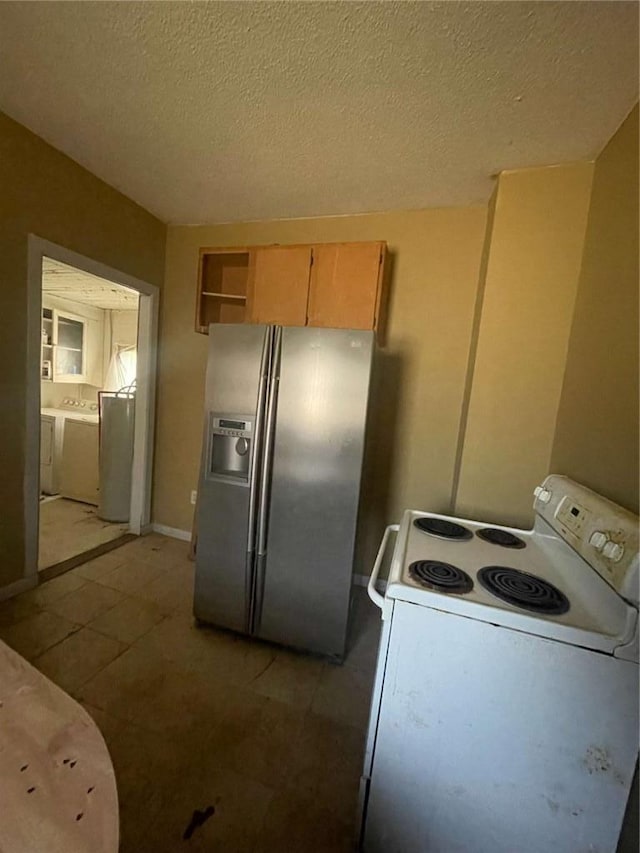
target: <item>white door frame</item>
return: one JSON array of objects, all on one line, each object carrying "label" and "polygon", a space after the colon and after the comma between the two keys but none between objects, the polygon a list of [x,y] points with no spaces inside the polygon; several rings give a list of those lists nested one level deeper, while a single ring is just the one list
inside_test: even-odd
[{"label": "white door frame", "polygon": [[150,525],[157,350],[159,290],[156,286],[32,234],[28,237],[26,437],[24,491],[26,552],[25,557],[25,579],[35,579],[38,569],[39,525],[40,407],[40,381],[42,288],[42,260],[45,256],[137,291],[139,295],[136,409],[129,531],[138,534],[146,532]]}]

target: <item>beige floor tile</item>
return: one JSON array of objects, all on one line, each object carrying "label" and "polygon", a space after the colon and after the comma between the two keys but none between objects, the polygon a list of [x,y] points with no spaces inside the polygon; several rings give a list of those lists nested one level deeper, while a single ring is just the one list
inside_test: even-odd
[{"label": "beige floor tile", "polygon": [[79,629],[80,625],[55,614],[47,612],[43,612],[5,628],[0,629],[0,635],[7,644],[24,657],[31,661],[56,644]]},{"label": "beige floor tile", "polygon": [[275,793],[271,801],[253,853],[298,853],[352,853],[354,846],[355,827],[354,822],[345,823],[329,810],[317,804],[313,800],[299,795],[289,790],[283,789]]},{"label": "beige floor tile", "polygon": [[198,626],[190,613],[176,613],[153,628],[137,645],[148,650],[149,654],[171,661],[183,671],[193,672],[238,686],[245,686],[255,681],[274,659],[277,652],[273,647],[214,628]]},{"label": "beige floor tile", "polygon": [[[361,596],[353,613],[356,630],[343,668],[213,628],[197,626],[191,614],[194,568],[172,540],[154,536],[148,543],[133,542],[136,547],[88,568],[84,575],[76,570],[71,575],[82,580],[82,588],[53,590],[45,612],[36,599],[7,607],[6,620],[27,616],[0,633],[13,632],[13,640],[39,655],[36,664],[78,696],[103,733],[115,766],[120,805],[121,853],[170,853],[189,850],[205,853],[342,853],[351,852],[355,826],[354,811],[362,762],[366,716],[368,712],[378,615]],[[84,628],[52,612],[54,607],[75,614],[97,589],[118,601]],[[147,581],[129,597],[99,581],[126,563],[142,564]],[[215,814],[186,842],[181,838],[194,810],[214,806]],[[118,655],[124,641],[133,645]]]},{"label": "beige floor tile", "polygon": [[[226,853],[252,853],[273,794],[270,788],[216,764],[215,757],[195,754],[188,759],[168,768],[154,767],[154,779],[165,779],[159,797],[147,795],[144,800],[144,810],[151,818],[142,834],[137,825],[138,821],[125,810],[122,822],[123,827],[121,853],[171,853],[188,850],[204,853],[219,851]],[[196,829],[188,842],[182,838],[196,808],[202,811],[211,805],[215,812],[203,825]],[[137,797],[144,797],[145,785],[136,784]],[[138,814],[143,810],[138,806]]]},{"label": "beige floor tile", "polygon": [[168,569],[186,560],[186,554],[176,551],[176,549],[171,547],[156,547],[146,550],[142,550],[136,555],[136,559],[148,562],[159,568]]},{"label": "beige floor tile", "polygon": [[347,665],[339,666],[324,663],[324,670],[311,706],[314,713],[322,715],[342,723],[356,727],[363,731],[367,728],[373,677],[373,673],[357,670]]},{"label": "beige floor tile", "polygon": [[124,548],[120,547],[100,556],[81,565],[72,571],[72,573],[89,580],[95,581],[122,565],[127,559],[123,553]]},{"label": "beige floor tile", "polygon": [[173,765],[174,775],[180,766],[181,753],[173,742],[167,742],[165,737],[125,723],[107,743],[114,768],[119,799],[120,841],[119,853],[143,853],[148,836],[148,828],[157,818],[162,802],[162,798],[175,789],[176,775],[171,783],[170,770]]},{"label": "beige floor tile", "polygon": [[167,569],[186,559],[190,544],[153,533],[137,539],[124,546],[126,550],[128,559],[134,559],[152,563],[158,567]]},{"label": "beige floor tile", "polygon": [[306,716],[302,729],[294,744],[293,755],[286,777],[286,788],[313,801],[328,810],[337,818],[347,823],[355,821],[360,780],[364,759],[365,735],[361,730],[309,712]]},{"label": "beige floor tile", "polygon": [[130,559],[113,570],[102,575],[96,579],[98,583],[130,595],[164,573],[164,570],[149,562],[145,562],[138,559],[132,560]]},{"label": "beige floor tile", "polygon": [[44,607],[60,599],[70,593],[80,588],[86,583],[85,579],[76,575],[72,572],[68,572],[62,575],[40,584],[36,587],[23,595],[32,598]]},{"label": "beige floor tile", "polygon": [[213,729],[207,746],[219,764],[273,788],[281,787],[287,778],[294,758],[294,750],[305,719],[305,711],[283,703],[246,691],[246,697],[240,706],[227,713]]},{"label": "beige floor tile", "polygon": [[125,645],[85,627],[65,639],[41,655],[34,661],[34,665],[44,674],[66,691],[73,694],[85,682],[102,669],[125,649]]},{"label": "beige floor tile", "polygon": [[171,662],[151,656],[148,651],[134,646],[110,664],[80,689],[79,694],[82,700],[113,715],[126,718],[128,722],[157,733],[180,739],[180,744],[184,751],[188,749],[186,739],[193,735],[197,752],[202,738],[208,737],[220,720],[235,709],[240,709],[247,700],[246,693],[212,677],[207,678],[191,672],[180,670]]},{"label": "beige floor tile", "polygon": [[90,622],[90,626],[97,631],[125,643],[130,644],[145,634],[165,617],[165,613],[158,607],[152,603],[128,597],[123,599],[114,607]]},{"label": "beige floor tile", "polygon": [[85,625],[111,609],[123,599],[123,594],[117,591],[87,580],[80,588],[47,605],[47,610],[71,620]]},{"label": "beige floor tile", "polygon": [[310,707],[325,665],[322,661],[306,655],[282,650],[278,650],[273,661],[251,684],[252,689],[265,696],[305,709]]},{"label": "beige floor tile", "polygon": [[187,558],[190,551],[190,541],[182,540],[171,537],[164,537],[163,546],[163,550],[172,550],[181,557]]},{"label": "beige floor tile", "polygon": [[120,735],[127,725],[126,721],[118,718],[110,714],[87,703],[81,702],[82,706],[93,719],[100,731],[106,743],[109,748],[116,738]]},{"label": "beige floor tile", "polygon": [[98,518],[96,507],[67,499],[62,498],[50,501],[40,503],[39,540],[39,568],[43,568],[75,556],[116,538],[127,532],[128,524],[113,524]]},{"label": "beige floor tile", "polygon": [[127,551],[132,554],[137,551],[147,549],[159,548],[168,541],[170,541],[169,538],[161,534],[154,532],[152,532],[147,534],[139,536],[124,546]]},{"label": "beige floor tile", "polygon": [[33,590],[2,602],[0,602],[0,627],[7,627],[25,619],[35,616],[42,611],[42,605],[34,598]]},{"label": "beige floor tile", "polygon": [[193,605],[193,579],[185,579],[182,573],[169,569],[135,591],[134,596],[154,603],[169,614],[179,608],[182,612],[190,613]]}]

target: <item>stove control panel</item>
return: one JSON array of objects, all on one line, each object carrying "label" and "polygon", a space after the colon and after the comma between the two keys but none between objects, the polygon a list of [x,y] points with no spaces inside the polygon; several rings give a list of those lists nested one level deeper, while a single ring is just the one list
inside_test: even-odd
[{"label": "stove control panel", "polygon": [[634,514],[566,477],[551,474],[542,485],[542,490],[551,493],[551,498],[545,502],[537,493],[534,505],[537,515],[544,520],[569,544],[612,586],[625,598],[637,605],[640,597],[639,518]]},{"label": "stove control panel", "polygon": [[565,498],[559,504],[555,514],[556,518],[569,530],[575,535],[579,537],[582,533],[585,526],[588,522],[591,514],[587,508],[572,500]]}]

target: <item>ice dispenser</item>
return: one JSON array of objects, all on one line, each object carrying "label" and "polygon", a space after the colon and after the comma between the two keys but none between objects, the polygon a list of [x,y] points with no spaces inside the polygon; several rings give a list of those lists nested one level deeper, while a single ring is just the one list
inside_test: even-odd
[{"label": "ice dispenser", "polygon": [[208,478],[234,482],[241,484],[248,484],[250,473],[253,437],[252,433],[253,423],[252,419],[244,416],[235,416],[212,414],[210,420],[210,429]]}]

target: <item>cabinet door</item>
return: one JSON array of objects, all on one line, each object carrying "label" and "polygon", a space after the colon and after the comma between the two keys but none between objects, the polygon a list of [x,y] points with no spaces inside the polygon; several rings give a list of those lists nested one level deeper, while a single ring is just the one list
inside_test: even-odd
[{"label": "cabinet door", "polygon": [[251,322],[255,323],[294,326],[305,326],[307,317],[307,305],[311,264],[311,246],[300,247],[277,247],[259,248],[254,251],[253,262],[249,278],[248,308]]},{"label": "cabinet door", "polygon": [[81,317],[53,309],[53,333],[54,353],[53,378],[54,382],[82,383],[86,381],[86,371],[87,321]]},{"label": "cabinet door", "polygon": [[65,497],[97,505],[99,496],[99,429],[97,424],[86,423],[66,418],[65,421],[62,459],[61,494]]},{"label": "cabinet door", "polygon": [[314,246],[314,253],[309,295],[308,326],[361,329],[372,329],[376,326],[385,244],[380,242],[328,244]]}]

